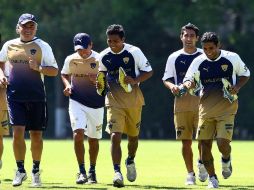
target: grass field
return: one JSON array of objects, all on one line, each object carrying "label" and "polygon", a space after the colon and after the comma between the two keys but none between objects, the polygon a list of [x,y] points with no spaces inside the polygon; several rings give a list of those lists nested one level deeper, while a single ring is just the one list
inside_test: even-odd
[{"label": "grass field", "polygon": [[[122,161],[122,171],[125,178],[125,187],[121,189],[206,189],[207,182],[202,183],[198,181],[196,186],[185,186],[184,184],[186,173],[180,150],[181,146],[181,142],[171,141],[154,141],[142,140],[139,144],[139,148],[136,159],[136,163],[138,175],[137,180],[133,183],[128,182],[125,176],[126,170]],[[71,140],[45,140],[44,147],[43,157],[41,165],[43,186],[37,189],[87,189],[95,189],[100,190],[115,189],[112,185],[113,171],[110,153],[110,142],[106,140],[100,141],[100,150],[96,169],[97,171],[98,184],[92,185],[76,185],[75,180],[78,169]],[[254,189],[254,154],[253,149],[254,145],[254,141],[232,141],[233,155],[233,174],[230,179],[224,180],[221,175],[221,170],[220,155],[215,143],[213,149],[216,169],[220,184],[220,189],[224,189],[241,190]],[[5,148],[3,158],[3,167],[0,172],[0,190],[23,189],[30,189],[31,179],[30,175],[32,164],[30,150],[30,143],[28,139],[27,143],[27,154],[25,162],[26,169],[29,175],[27,180],[19,187],[13,188],[11,184],[16,166],[12,150],[12,143],[11,139],[4,139]],[[127,141],[122,141],[123,161],[127,154],[126,149]],[[197,160],[197,144],[193,143],[194,153],[194,159]],[[86,169],[89,166],[88,155],[86,155]]]}]

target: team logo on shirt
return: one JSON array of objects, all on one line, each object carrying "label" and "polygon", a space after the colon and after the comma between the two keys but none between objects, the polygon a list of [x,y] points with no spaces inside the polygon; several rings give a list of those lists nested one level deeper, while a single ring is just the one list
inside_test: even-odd
[{"label": "team logo on shirt", "polygon": [[223,71],[227,71],[228,67],[228,65],[224,64],[226,65],[221,65],[221,67]]},{"label": "team logo on shirt", "polygon": [[30,51],[31,55],[35,55],[35,54],[37,50],[35,49],[30,49]]},{"label": "team logo on shirt", "polygon": [[124,57],[123,60],[123,61],[126,65],[129,61],[129,57]]},{"label": "team logo on shirt", "polygon": [[96,63],[90,63],[90,66],[93,70],[96,66]]}]

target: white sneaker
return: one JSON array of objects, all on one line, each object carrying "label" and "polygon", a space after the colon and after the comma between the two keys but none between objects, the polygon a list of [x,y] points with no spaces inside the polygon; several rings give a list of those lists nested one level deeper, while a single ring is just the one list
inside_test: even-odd
[{"label": "white sneaker", "polygon": [[219,188],[219,183],[218,179],[214,176],[210,177],[209,178],[208,184],[207,188],[211,189],[215,188]]},{"label": "white sneaker", "polygon": [[87,175],[82,173],[78,173],[77,176],[76,184],[84,184],[88,181],[87,176]]},{"label": "white sneaker", "polygon": [[124,187],[124,183],[122,174],[119,172],[115,172],[115,174],[113,180],[113,186],[116,187],[120,187],[118,188],[123,187]]},{"label": "white sneaker", "polygon": [[17,170],[14,177],[12,184],[14,186],[20,186],[24,180],[25,181],[27,178],[27,174],[26,173],[22,173]]},{"label": "white sneaker", "polygon": [[128,181],[133,182],[135,181],[137,176],[135,164],[134,162],[131,164],[127,165],[127,162],[125,162],[126,167],[127,171],[127,177]]},{"label": "white sneaker", "polygon": [[32,187],[40,187],[41,185],[41,183],[40,172],[38,172],[34,174],[34,173],[31,174],[32,180]]},{"label": "white sneaker", "polygon": [[224,179],[226,179],[230,177],[232,173],[232,171],[231,158],[229,161],[225,163],[226,162],[221,161],[222,163],[222,175]]},{"label": "white sneaker", "polygon": [[197,166],[198,170],[198,177],[201,182],[205,182],[207,180],[208,176],[207,170],[206,169],[204,165],[205,164],[201,164],[198,160]]},{"label": "white sneaker", "polygon": [[196,178],[194,173],[192,172],[190,173],[188,173],[187,176],[186,180],[185,185],[195,185],[196,183]]}]

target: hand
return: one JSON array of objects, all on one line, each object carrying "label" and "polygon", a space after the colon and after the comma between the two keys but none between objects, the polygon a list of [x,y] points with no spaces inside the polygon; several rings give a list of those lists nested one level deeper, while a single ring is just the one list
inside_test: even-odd
[{"label": "hand", "polygon": [[188,89],[194,88],[195,84],[193,83],[195,82],[187,81],[182,84]]},{"label": "hand", "polygon": [[69,84],[68,87],[67,85],[63,91],[64,95],[66,96],[70,96],[72,94],[71,87]]},{"label": "hand", "polygon": [[239,92],[240,88],[239,87],[235,85],[234,87],[234,85],[232,86],[227,90],[232,94],[237,94]]},{"label": "hand", "polygon": [[96,80],[97,74],[94,74],[88,73],[89,80],[95,85],[96,85]]},{"label": "hand", "polygon": [[8,84],[7,78],[6,77],[2,77],[0,80],[0,87],[2,88],[6,88]]},{"label": "hand", "polygon": [[31,57],[29,57],[29,67],[33,70],[40,72],[40,68],[38,62],[34,59]]},{"label": "hand", "polygon": [[127,85],[128,84],[134,85],[138,83],[137,81],[130,76],[125,76],[124,81]]},{"label": "hand", "polygon": [[171,89],[172,94],[175,95],[179,94],[179,90],[180,90],[178,86],[177,85],[173,85],[173,87]]}]

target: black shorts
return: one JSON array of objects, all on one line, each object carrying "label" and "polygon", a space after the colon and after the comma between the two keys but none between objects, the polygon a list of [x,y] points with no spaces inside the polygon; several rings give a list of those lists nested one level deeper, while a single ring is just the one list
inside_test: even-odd
[{"label": "black shorts", "polygon": [[13,126],[25,126],[27,131],[33,130],[42,131],[46,130],[48,117],[47,116],[47,107],[46,102],[24,102],[12,101],[8,101],[9,114],[10,118],[10,125]]}]

